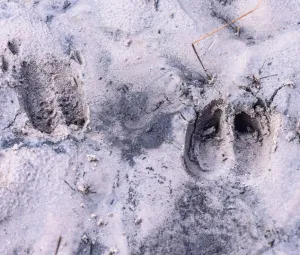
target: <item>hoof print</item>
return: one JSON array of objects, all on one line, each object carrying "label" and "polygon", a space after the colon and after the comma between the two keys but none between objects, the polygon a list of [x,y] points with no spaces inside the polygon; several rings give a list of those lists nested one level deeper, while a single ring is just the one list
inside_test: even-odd
[{"label": "hoof print", "polygon": [[222,112],[221,108],[222,100],[217,100],[212,102],[199,113],[198,113],[196,118],[194,122],[189,124],[187,131],[185,145],[184,158],[184,162],[189,173],[194,176],[199,176],[203,172],[211,171],[214,167],[217,161],[219,161],[217,157],[216,152],[222,143]]},{"label": "hoof print", "polygon": [[64,123],[69,126],[71,125],[75,125],[79,128],[83,127],[86,121],[86,117],[84,104],[82,100],[82,94],[80,88],[81,84],[79,80],[73,78],[70,66],[61,62],[55,60],[51,60],[43,64],[38,65],[35,61],[27,62],[23,62],[21,66],[19,81],[20,83],[18,89],[21,96],[24,108],[34,128],[44,133],[52,133],[59,123]]},{"label": "hoof print", "polygon": [[240,135],[252,134],[256,132],[257,132],[258,135],[260,133],[259,128],[259,126],[256,119],[252,117],[246,113],[244,112],[242,112],[235,115],[234,124],[235,131]]},{"label": "hoof print", "polygon": [[86,121],[85,112],[83,103],[81,99],[82,97],[80,92],[79,91],[79,81],[78,81],[74,78],[69,81],[67,81],[64,83],[58,83],[57,85],[58,103],[64,116],[66,124],[69,126],[73,124],[81,128],[83,127]]},{"label": "hoof print", "polygon": [[250,170],[251,166],[254,164],[256,168],[258,167],[260,160],[259,160],[261,156],[269,151],[268,147],[270,146],[268,136],[269,131],[268,119],[263,110],[259,114],[251,109],[251,114],[244,111],[240,111],[236,112],[234,117],[233,124],[234,134],[233,149],[238,166],[242,173]]},{"label": "hoof print", "polygon": [[55,105],[54,94],[51,88],[51,80],[46,73],[42,73],[42,72],[39,68],[35,62],[23,62],[21,68],[21,73],[22,83],[19,89],[19,91],[23,100],[23,104],[29,118],[33,126],[40,131],[46,133],[50,133],[54,130],[58,123],[57,114],[57,110]]}]

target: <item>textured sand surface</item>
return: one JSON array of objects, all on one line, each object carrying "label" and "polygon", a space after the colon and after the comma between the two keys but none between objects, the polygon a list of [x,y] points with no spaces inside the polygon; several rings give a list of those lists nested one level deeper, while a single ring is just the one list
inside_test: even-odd
[{"label": "textured sand surface", "polygon": [[233,254],[300,255],[300,60],[300,1],[264,0],[257,11],[195,46],[213,80],[208,80],[191,46],[193,41],[253,8],[257,2],[240,0],[0,0],[0,250],[0,254],[88,254],[157,254],[188,255]]}]

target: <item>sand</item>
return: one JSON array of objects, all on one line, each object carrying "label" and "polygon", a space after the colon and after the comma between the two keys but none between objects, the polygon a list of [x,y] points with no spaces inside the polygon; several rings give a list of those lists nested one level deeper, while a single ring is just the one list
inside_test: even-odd
[{"label": "sand", "polygon": [[283,1],[265,0],[255,12],[227,28],[197,44],[196,48],[211,79],[203,70],[192,48],[192,42],[255,7],[257,1],[235,0],[226,1],[214,0],[102,0],[0,0],[0,239],[0,254],[89,254],[170,254],[174,255],[231,254],[298,255],[300,250],[300,160],[300,106],[299,17],[300,5],[298,0]]}]

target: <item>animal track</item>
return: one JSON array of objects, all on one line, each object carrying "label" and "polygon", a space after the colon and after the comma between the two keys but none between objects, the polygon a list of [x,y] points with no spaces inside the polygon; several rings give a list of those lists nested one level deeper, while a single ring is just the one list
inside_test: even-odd
[{"label": "animal track", "polygon": [[255,119],[251,118],[247,113],[243,112],[241,112],[235,116],[234,123],[235,129],[238,133],[243,134],[252,133],[256,131],[257,130],[258,132]]},{"label": "animal track", "polygon": [[[207,172],[217,168],[221,165],[226,163],[230,152],[234,154],[233,158],[237,161],[241,169],[246,169],[249,162],[254,162],[259,154],[263,153],[262,150],[268,152],[266,148],[262,148],[262,144],[263,138],[269,133],[268,120],[264,109],[260,104],[256,104],[253,108],[249,109],[250,113],[245,110],[241,109],[237,106],[232,108],[238,108],[232,112],[229,107],[222,110],[222,100],[213,101],[199,113],[198,113],[194,123],[190,123],[187,129],[184,156],[183,156],[187,171],[192,175],[198,177],[203,172]],[[225,118],[224,113],[228,114]]]},{"label": "animal track", "polygon": [[239,164],[240,169],[245,170],[249,169],[251,165],[255,164],[257,158],[264,153],[269,151],[270,148],[264,147],[270,145],[267,142],[267,137],[269,130],[268,124],[268,120],[263,109],[258,105],[251,109],[249,113],[240,110],[235,114],[234,119],[234,141],[233,148],[236,159]]},{"label": "animal track", "polygon": [[36,63],[32,61],[33,62],[23,62],[21,68],[21,81],[22,85],[19,90],[23,100],[24,107],[33,126],[41,132],[50,133],[54,130],[58,123],[57,112],[57,108],[55,105],[55,99],[54,89],[52,85],[51,77],[48,75],[53,71],[51,65],[44,66],[42,70],[38,67]]},{"label": "animal track", "polygon": [[78,83],[81,82],[75,78],[71,79],[73,80],[67,80],[64,82],[57,82],[57,94],[59,107],[60,107],[65,118],[66,123],[68,126],[72,124],[77,126],[81,128],[83,127],[86,121],[84,110],[84,106],[82,100],[81,101],[82,94],[80,91],[80,85],[82,85]]},{"label": "animal track", "polygon": [[40,131],[49,134],[54,131],[54,130],[60,122],[64,121],[68,126],[72,124],[82,128],[86,120],[84,105],[80,88],[81,84],[79,80],[73,77],[69,65],[53,59],[39,66],[35,61],[23,62],[21,66],[19,79],[20,85],[18,89],[22,99],[25,110],[33,126]]},{"label": "animal track", "polygon": [[222,133],[223,123],[222,119],[223,111],[221,110],[222,100],[216,100],[207,106],[197,117],[194,123],[190,123],[187,131],[185,148],[184,159],[187,168],[191,175],[199,175],[199,171],[209,171],[212,166],[210,162],[215,162],[216,164],[220,161],[222,161],[222,158],[217,158],[213,150],[218,149],[222,144]]}]

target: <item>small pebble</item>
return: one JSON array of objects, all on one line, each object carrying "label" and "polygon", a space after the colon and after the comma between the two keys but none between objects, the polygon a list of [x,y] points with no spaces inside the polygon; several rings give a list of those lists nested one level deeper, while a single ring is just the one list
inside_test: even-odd
[{"label": "small pebble", "polygon": [[128,47],[132,44],[132,40],[129,40],[125,42],[125,46]]},{"label": "small pebble", "polygon": [[94,155],[89,154],[88,156],[87,154],[87,158],[89,162],[93,162],[98,161],[97,157]]},{"label": "small pebble", "polygon": [[288,134],[285,139],[289,142],[295,139],[296,137],[296,136],[295,132],[292,132],[288,133]]},{"label": "small pebble", "polygon": [[107,254],[111,255],[119,253],[119,250],[115,248],[110,248],[109,253]]},{"label": "small pebble", "polygon": [[138,225],[142,223],[142,218],[138,218],[135,220],[135,224]]},{"label": "small pebble", "polygon": [[82,239],[83,242],[87,244],[89,240],[90,239],[86,236],[88,235],[83,235],[81,239]]},{"label": "small pebble", "polygon": [[97,223],[98,226],[102,226],[107,225],[106,221],[105,223],[103,219],[99,219]]}]

